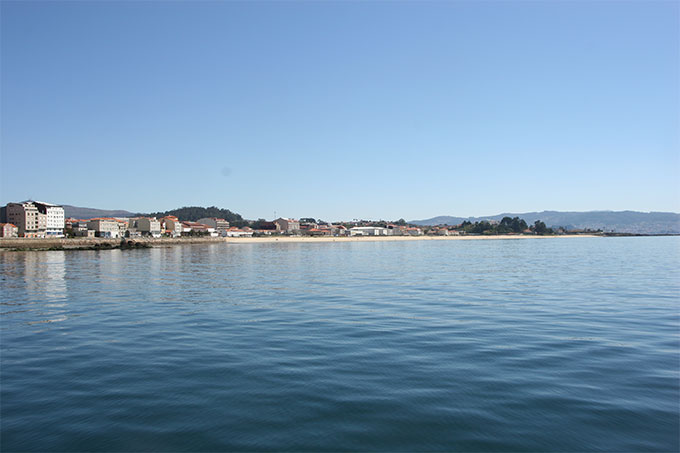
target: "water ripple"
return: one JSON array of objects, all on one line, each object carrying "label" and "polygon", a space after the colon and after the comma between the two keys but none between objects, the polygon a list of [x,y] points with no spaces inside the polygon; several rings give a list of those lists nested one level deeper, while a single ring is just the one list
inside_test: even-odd
[{"label": "water ripple", "polygon": [[679,249],[679,238],[617,238],[568,240],[226,245],[190,245],[157,250],[0,253],[1,313],[0,421],[1,451],[680,451],[680,303],[680,257],[666,252]]}]

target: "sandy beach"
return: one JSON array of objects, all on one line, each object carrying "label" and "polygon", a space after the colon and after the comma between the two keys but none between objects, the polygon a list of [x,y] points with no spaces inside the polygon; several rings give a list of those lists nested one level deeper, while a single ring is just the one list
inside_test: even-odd
[{"label": "sandy beach", "polygon": [[228,243],[240,244],[263,243],[271,243],[275,242],[286,243],[336,242],[360,242],[401,241],[440,241],[473,240],[510,240],[533,239],[577,238],[590,237],[601,237],[596,235],[582,234],[577,235],[556,235],[548,236],[526,235],[476,235],[454,236],[364,236],[342,237],[306,237],[284,236],[261,237],[255,238],[224,238],[223,240]]}]

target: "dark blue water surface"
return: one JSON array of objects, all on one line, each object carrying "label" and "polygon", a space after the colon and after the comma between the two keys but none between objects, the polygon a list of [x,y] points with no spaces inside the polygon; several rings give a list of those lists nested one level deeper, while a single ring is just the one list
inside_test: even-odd
[{"label": "dark blue water surface", "polygon": [[680,447],[680,237],[655,238],[565,238],[517,240],[189,245],[158,249],[101,251],[9,252],[0,254],[2,292],[1,341],[1,451],[270,451],[678,451]]}]

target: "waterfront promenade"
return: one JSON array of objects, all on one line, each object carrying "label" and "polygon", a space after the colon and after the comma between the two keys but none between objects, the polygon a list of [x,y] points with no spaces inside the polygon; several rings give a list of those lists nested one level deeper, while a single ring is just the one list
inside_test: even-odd
[{"label": "waterfront promenade", "polygon": [[[222,237],[215,238],[209,237],[153,238],[137,238],[124,240],[147,247],[164,247],[187,244],[221,243],[236,244],[281,243],[353,242],[390,241],[445,241],[468,240],[505,240],[596,237],[598,235],[586,234],[576,235],[476,235],[454,236],[363,236],[341,237],[269,236],[250,238]],[[61,239],[49,238],[0,238],[0,251],[43,250],[71,250],[116,247],[121,245],[121,239],[94,238],[65,238]]]}]

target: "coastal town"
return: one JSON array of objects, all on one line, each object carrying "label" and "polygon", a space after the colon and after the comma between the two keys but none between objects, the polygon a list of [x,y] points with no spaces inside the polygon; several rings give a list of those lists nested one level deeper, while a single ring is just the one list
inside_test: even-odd
[{"label": "coastal town", "polygon": [[[5,205],[3,221],[0,225],[0,237],[45,238],[128,238],[151,237],[155,238],[168,237],[175,238],[187,236],[224,237],[249,237],[267,235],[348,236],[379,236],[404,235],[419,236],[425,233],[422,228],[404,225],[388,224],[383,226],[367,225],[363,222],[355,222],[354,226],[342,224],[321,223],[282,218],[258,223],[257,228],[232,226],[229,221],[221,218],[202,218],[195,221],[183,220],[171,215],[158,218],[154,217],[138,217],[126,218],[112,217],[85,219],[66,218],[64,208],[58,205],[37,201],[15,202]],[[449,235],[449,229],[428,229],[439,234]],[[451,229],[450,234],[457,233]]]},{"label": "coastal town", "polygon": [[450,236],[504,234],[527,235],[545,235],[573,233],[581,233],[585,231],[570,231],[560,228],[554,230],[539,221],[529,227],[523,219],[506,217],[499,221],[466,222],[456,225],[421,226],[409,224],[402,219],[395,222],[358,220],[333,223],[310,218],[294,219],[280,217],[270,221],[262,219],[255,221],[237,220],[238,226],[223,218],[205,217],[194,220],[181,219],[174,215],[123,217],[99,217],[84,219],[66,217],[64,206],[45,202],[29,200],[21,202],[11,202],[0,209],[0,238],[103,238],[107,239],[164,238],[241,238],[276,236],[318,237],[411,236]]}]

